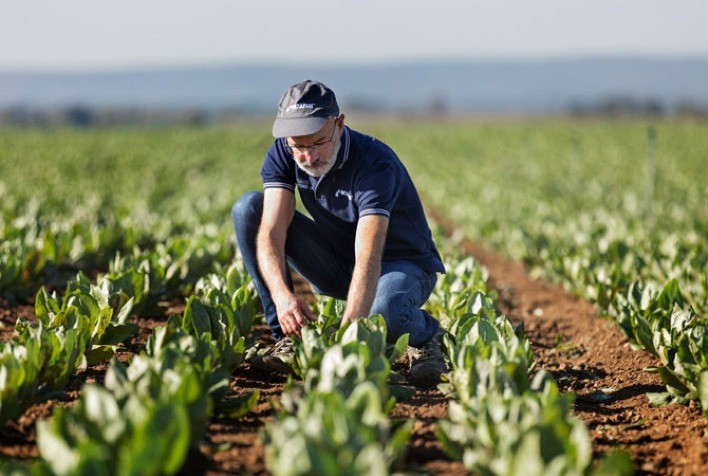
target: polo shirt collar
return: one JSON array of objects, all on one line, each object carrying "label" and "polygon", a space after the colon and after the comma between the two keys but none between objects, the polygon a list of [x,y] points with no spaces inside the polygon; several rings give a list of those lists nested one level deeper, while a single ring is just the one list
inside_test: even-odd
[{"label": "polo shirt collar", "polygon": [[348,126],[345,126],[342,136],[342,142],[338,156],[334,166],[337,170],[341,169],[347,161],[349,157],[351,140],[350,134]]}]

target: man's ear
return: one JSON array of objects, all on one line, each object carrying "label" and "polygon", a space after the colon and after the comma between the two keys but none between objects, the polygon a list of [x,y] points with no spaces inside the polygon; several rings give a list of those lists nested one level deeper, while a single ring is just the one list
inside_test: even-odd
[{"label": "man's ear", "polygon": [[336,119],[337,125],[340,129],[343,129],[343,127],[345,120],[345,116],[344,114],[340,114],[340,116]]}]

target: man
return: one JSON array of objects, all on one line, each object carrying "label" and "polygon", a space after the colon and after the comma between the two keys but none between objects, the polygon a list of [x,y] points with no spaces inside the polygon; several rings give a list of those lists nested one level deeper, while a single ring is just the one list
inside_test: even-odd
[{"label": "man", "polygon": [[[277,372],[286,372],[289,368],[282,363],[293,355],[290,336],[298,335],[307,322],[316,318],[305,302],[294,293],[290,266],[310,282],[316,292],[347,301],[342,322],[382,313],[387,323],[389,339],[393,341],[405,333],[409,333],[410,382],[422,385],[435,385],[445,368],[438,340],[439,322],[420,308],[428,298],[437,280],[437,274],[445,271],[433,241],[418,194],[405,168],[393,151],[382,142],[346,127],[333,91],[320,82],[306,80],[287,89],[281,98],[272,131],[276,139],[266,154],[261,173],[265,192],[249,192],[235,203],[232,213],[237,239],[245,264],[263,304],[266,320],[278,344],[257,363]],[[312,219],[296,211],[295,189]]]}]

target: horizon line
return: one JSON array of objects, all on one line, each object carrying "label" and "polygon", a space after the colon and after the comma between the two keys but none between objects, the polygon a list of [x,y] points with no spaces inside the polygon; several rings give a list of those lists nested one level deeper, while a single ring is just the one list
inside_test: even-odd
[{"label": "horizon line", "polygon": [[302,67],[321,68],[392,67],[410,65],[482,63],[492,64],[497,63],[539,64],[556,62],[599,61],[673,61],[679,62],[692,61],[708,61],[708,52],[698,53],[648,53],[620,52],[616,53],[582,53],[572,54],[568,53],[529,55],[488,55],[466,56],[424,57],[403,57],[391,59],[378,58],[372,59],[326,60],[295,61],[287,59],[235,59],[174,61],[126,64],[97,64],[82,66],[75,64],[63,65],[0,65],[0,75],[44,74],[49,75],[66,75],[121,74],[194,70],[192,71],[242,67],[261,67],[294,68]]}]

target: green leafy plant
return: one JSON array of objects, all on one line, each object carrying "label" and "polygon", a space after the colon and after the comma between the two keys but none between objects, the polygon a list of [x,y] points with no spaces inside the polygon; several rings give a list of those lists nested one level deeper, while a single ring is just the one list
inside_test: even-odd
[{"label": "green leafy plant", "polygon": [[584,425],[571,415],[572,397],[560,395],[553,381],[543,380],[543,386],[536,391],[512,392],[489,392],[481,394],[462,403],[450,402],[448,420],[439,421],[437,433],[447,452],[455,459],[461,459],[468,470],[476,474],[491,475],[504,475],[525,474],[532,475],[563,474],[587,474],[592,456],[590,441]]},{"label": "green leafy plant", "polygon": [[190,427],[186,408],[182,403],[166,400],[159,401],[117,397],[107,389],[87,384],[83,387],[79,403],[71,408],[55,408],[51,421],[40,421],[37,425],[37,444],[43,460],[55,475],[79,475],[102,474],[108,475],[131,474],[175,474],[183,465],[190,443]]},{"label": "green leafy plant", "polygon": [[215,353],[215,357],[221,366],[230,371],[236,368],[243,362],[245,354],[245,338],[241,335],[235,313],[229,306],[223,303],[218,303],[214,306],[203,304],[197,296],[190,296],[182,316],[172,315],[169,321],[173,327],[182,329],[186,332],[193,335],[202,340],[209,342]]},{"label": "green leafy plant", "polygon": [[[133,307],[133,299],[121,291],[113,293],[106,289],[93,286],[88,293],[81,289],[85,283],[84,278],[78,277],[76,287],[69,286],[69,291],[61,298],[54,291],[51,295],[42,287],[35,298],[35,311],[38,321],[42,323],[46,329],[73,328],[84,319],[88,320],[86,332],[81,331],[82,338],[87,339],[86,347],[86,356],[89,365],[108,360],[113,356],[116,345],[120,344],[137,332],[137,325],[128,321]],[[23,322],[22,326],[33,326]]]},{"label": "green leafy plant", "polygon": [[661,365],[651,367],[647,370],[658,373],[667,387],[666,392],[648,394],[653,404],[665,404],[675,402],[685,403],[692,399],[701,402],[704,414],[708,416],[708,321],[695,314],[694,310],[686,303],[676,280],[670,280],[660,291],[651,285],[641,289],[638,283],[633,283],[628,290],[626,296],[618,296],[617,302],[620,309],[618,313],[618,324],[633,345],[648,351],[660,359]]},{"label": "green leafy plant", "polygon": [[24,345],[18,345],[12,342],[0,344],[0,427],[4,426],[8,421],[18,418],[28,406],[34,403],[38,397],[40,381],[40,367],[43,359],[39,341],[33,340]]},{"label": "green leafy plant", "polygon": [[255,291],[250,284],[250,278],[243,268],[243,264],[235,262],[228,267],[224,276],[217,274],[211,274],[199,280],[196,285],[195,291],[205,302],[214,307],[222,310],[233,317],[228,317],[235,322],[239,332],[242,336],[247,337],[251,333],[253,325],[256,319],[259,300]]},{"label": "green leafy plant", "polygon": [[412,426],[412,420],[395,426],[388,419],[379,389],[371,381],[355,385],[346,396],[338,391],[313,391],[306,394],[294,414],[281,413],[274,423],[267,425],[262,433],[265,448],[266,466],[275,475],[319,475],[339,474],[352,475],[375,474],[387,474],[391,466],[403,456]]},{"label": "green leafy plant", "polygon": [[303,327],[301,338],[294,338],[294,349],[295,355],[293,367],[297,375],[304,379],[307,387],[311,387],[322,378],[334,379],[332,372],[354,373],[349,377],[358,382],[363,378],[376,378],[380,383],[376,385],[384,391],[383,386],[388,382],[398,397],[404,397],[411,393],[401,386],[402,377],[391,371],[391,363],[406,351],[408,343],[408,334],[401,335],[394,345],[387,345],[387,327],[383,316],[375,315],[339,326],[339,318],[333,318],[335,307],[330,300],[315,326]]}]

